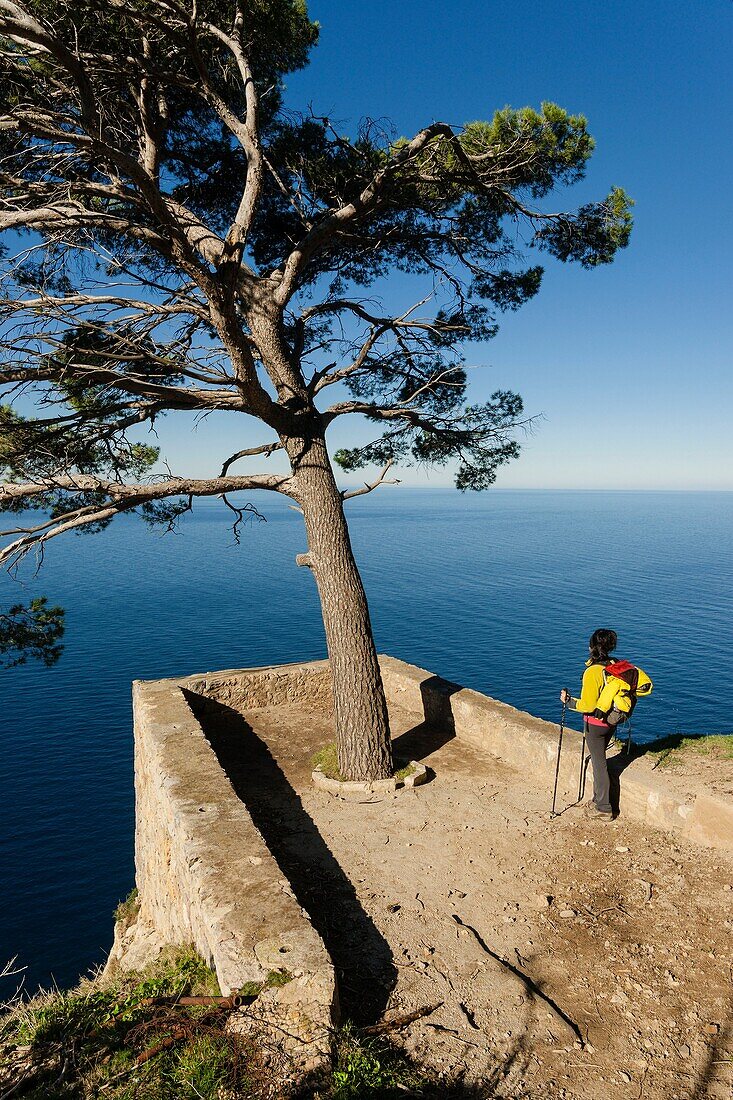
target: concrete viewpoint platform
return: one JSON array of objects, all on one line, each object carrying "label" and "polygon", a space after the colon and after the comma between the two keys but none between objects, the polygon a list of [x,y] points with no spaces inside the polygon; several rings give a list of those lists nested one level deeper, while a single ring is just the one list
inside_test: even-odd
[{"label": "concrete viewpoint platform", "polygon": [[[207,707],[218,707],[242,713],[267,712],[276,725],[278,708],[317,712],[328,718],[332,708],[328,662],[319,662],[216,672],[134,684],[136,799],[136,868],[141,904],[136,923],[118,931],[109,967],[139,968],[168,943],[192,943],[215,969],[224,993],[265,978],[272,969],[287,969],[290,980],[282,987],[265,990],[256,1010],[290,1035],[293,1058],[311,1067],[327,1057],[332,1028],[340,1012],[333,959],[253,817],[252,807],[235,790],[201,724]],[[491,698],[385,655],[379,659],[390,711],[414,714],[426,729],[441,729],[443,740],[491,755],[551,791],[557,750],[557,727]],[[694,783],[684,791],[654,773],[643,757],[619,762],[622,818],[639,819],[693,842],[730,854],[733,849],[733,798]],[[559,788],[559,806],[571,805],[577,792],[580,734],[567,730]]]}]

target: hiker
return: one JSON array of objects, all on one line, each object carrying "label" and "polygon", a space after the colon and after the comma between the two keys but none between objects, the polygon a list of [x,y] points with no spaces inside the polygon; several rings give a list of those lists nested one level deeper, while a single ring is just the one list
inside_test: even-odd
[{"label": "hiker", "polygon": [[560,691],[561,702],[582,713],[584,718],[584,730],[592,764],[594,788],[592,801],[586,809],[589,816],[609,821],[613,821],[613,811],[610,800],[610,779],[606,757],[606,751],[615,729],[608,721],[608,716],[596,717],[595,713],[606,683],[604,671],[610,660],[610,654],[617,646],[617,633],[609,629],[597,629],[589,640],[589,656],[582,679],[581,694],[579,698],[572,697],[566,688]]}]

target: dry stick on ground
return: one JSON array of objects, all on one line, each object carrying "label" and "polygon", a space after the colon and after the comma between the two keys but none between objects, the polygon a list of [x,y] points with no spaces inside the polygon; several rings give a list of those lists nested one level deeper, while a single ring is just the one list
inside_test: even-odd
[{"label": "dry stick on ground", "polygon": [[489,947],[475,928],[467,924],[456,914],[452,914],[453,921],[461,928],[471,933],[481,948],[497,962],[521,981],[530,994],[539,998],[547,1004],[553,1011],[572,1031],[580,1043],[585,1047],[585,1042],[579,1027],[557,1004],[554,1000],[544,993],[541,989],[531,978],[518,968],[504,959]]},{"label": "dry stick on ground", "polygon": [[380,1034],[405,1027],[420,1019],[430,1015],[444,1005],[443,1001],[424,1006],[418,1009],[387,1021],[382,1021],[376,1024],[368,1026],[361,1029],[362,1033],[368,1035],[373,1035]]}]

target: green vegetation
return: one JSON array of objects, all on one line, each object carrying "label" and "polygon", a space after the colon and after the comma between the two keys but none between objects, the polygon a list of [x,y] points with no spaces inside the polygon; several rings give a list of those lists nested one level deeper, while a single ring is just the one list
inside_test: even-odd
[{"label": "green vegetation", "polygon": [[[335,1044],[331,1088],[328,1094],[329,1100],[359,1100],[363,1097],[399,1097],[419,1089],[420,1085],[424,1083],[402,1055],[383,1040],[369,1039],[359,1035],[358,1031],[348,1026],[340,1031]],[[417,1095],[424,1095],[421,1090]]]},{"label": "green vegetation", "polygon": [[692,757],[698,756],[721,761],[733,761],[733,734],[719,734],[717,735],[693,735],[689,736],[675,735],[653,742],[649,754],[656,759],[655,767],[679,766]]},{"label": "green vegetation", "polygon": [[139,908],[139,893],[137,887],[134,887],[125,900],[120,902],[115,910],[114,915],[115,921],[129,926],[136,916]]},{"label": "green vegetation", "polygon": [[[313,769],[319,767],[328,778],[341,782],[346,780],[339,769],[337,747],[336,742],[329,742],[313,755],[311,763]],[[398,781],[402,781],[415,771],[414,765],[410,763],[403,763],[395,759],[394,763],[395,769],[393,775]]]},{"label": "green vegetation", "polygon": [[[84,1100],[101,1095],[117,1100],[195,1100],[200,1097],[217,1098],[223,1088],[237,1089],[245,1081],[242,1039],[224,1033],[226,1014],[218,1005],[175,1006],[174,1001],[181,996],[219,996],[217,977],[190,948],[170,951],[141,973],[125,975],[109,985],[86,980],[76,990],[43,992],[28,1002],[18,1004],[0,1020],[0,1079],[16,1065],[15,1075],[28,1081],[22,1095],[33,1100]],[[157,1054],[144,1060],[140,1056],[159,1046]]]},{"label": "green vegetation", "polygon": [[[87,980],[74,990],[44,992],[0,1017],[0,1093],[24,1080],[20,1095],[31,1100],[159,1100],[255,1100],[269,1094],[273,1071],[253,1040],[226,1031],[229,1012],[219,1004],[184,1006],[173,1003],[181,996],[218,996],[219,990],[215,975],[190,948],[168,952],[142,973],[125,975],[109,985]],[[318,1097],[322,1100],[388,1100],[412,1092],[425,1097],[445,1095],[443,1085],[433,1087],[388,1040],[363,1035],[349,1024],[334,1034],[333,1067],[315,1086],[307,1085],[301,1096]],[[263,983],[239,991],[253,997],[263,988],[284,985],[293,978],[286,970],[274,970]]]},{"label": "green vegetation", "polygon": [[64,632],[64,610],[59,607],[49,607],[46,597],[36,597],[28,605],[17,604],[0,614],[0,668],[10,668],[24,664],[30,659],[37,659],[50,668],[59,658],[63,650],[61,642]]},{"label": "green vegetation", "polygon": [[287,969],[283,968],[275,970],[271,970],[268,975],[265,984],[265,988],[279,988],[285,986],[292,980],[293,976]]},{"label": "green vegetation", "polygon": [[344,781],[344,777],[341,773],[338,766],[338,759],[336,742],[329,742],[314,754],[311,761],[313,769],[320,767],[325,775],[329,778],[342,782]]},{"label": "green vegetation", "polygon": [[287,985],[292,979],[293,975],[287,970],[283,968],[276,970],[271,970],[268,974],[264,982],[246,982],[239,990],[239,995],[246,999],[255,998],[266,988],[278,988]]}]

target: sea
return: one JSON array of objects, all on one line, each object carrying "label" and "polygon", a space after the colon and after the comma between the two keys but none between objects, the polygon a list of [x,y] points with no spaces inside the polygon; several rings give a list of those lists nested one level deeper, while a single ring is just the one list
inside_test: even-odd
[{"label": "sea", "polygon": [[[34,663],[0,672],[2,763],[0,774],[0,965],[14,957],[22,974],[0,983],[0,1001],[18,979],[30,993],[40,986],[68,986],[102,961],[111,944],[114,908],[134,885],[131,681],[206,671],[323,658],[326,644],[311,572],[296,566],[295,555],[305,549],[302,517],[283,499],[257,493],[249,498],[266,518],[246,523],[235,539],[230,514],[218,501],[201,501],[173,533],[150,528],[133,516],[121,517],[100,534],[64,536],[48,544],[41,570],[27,561],[16,578],[0,576],[0,609],[40,593],[67,609],[64,655],[53,669]],[[559,688],[579,689],[589,636],[596,627],[612,627],[619,635],[618,655],[642,666],[654,680],[654,693],[636,707],[632,737],[640,742],[671,734],[731,733],[733,585],[733,492],[492,491],[468,496],[452,490],[385,487],[347,503],[352,539],[368,595],[378,649],[556,723],[560,717]]]}]

